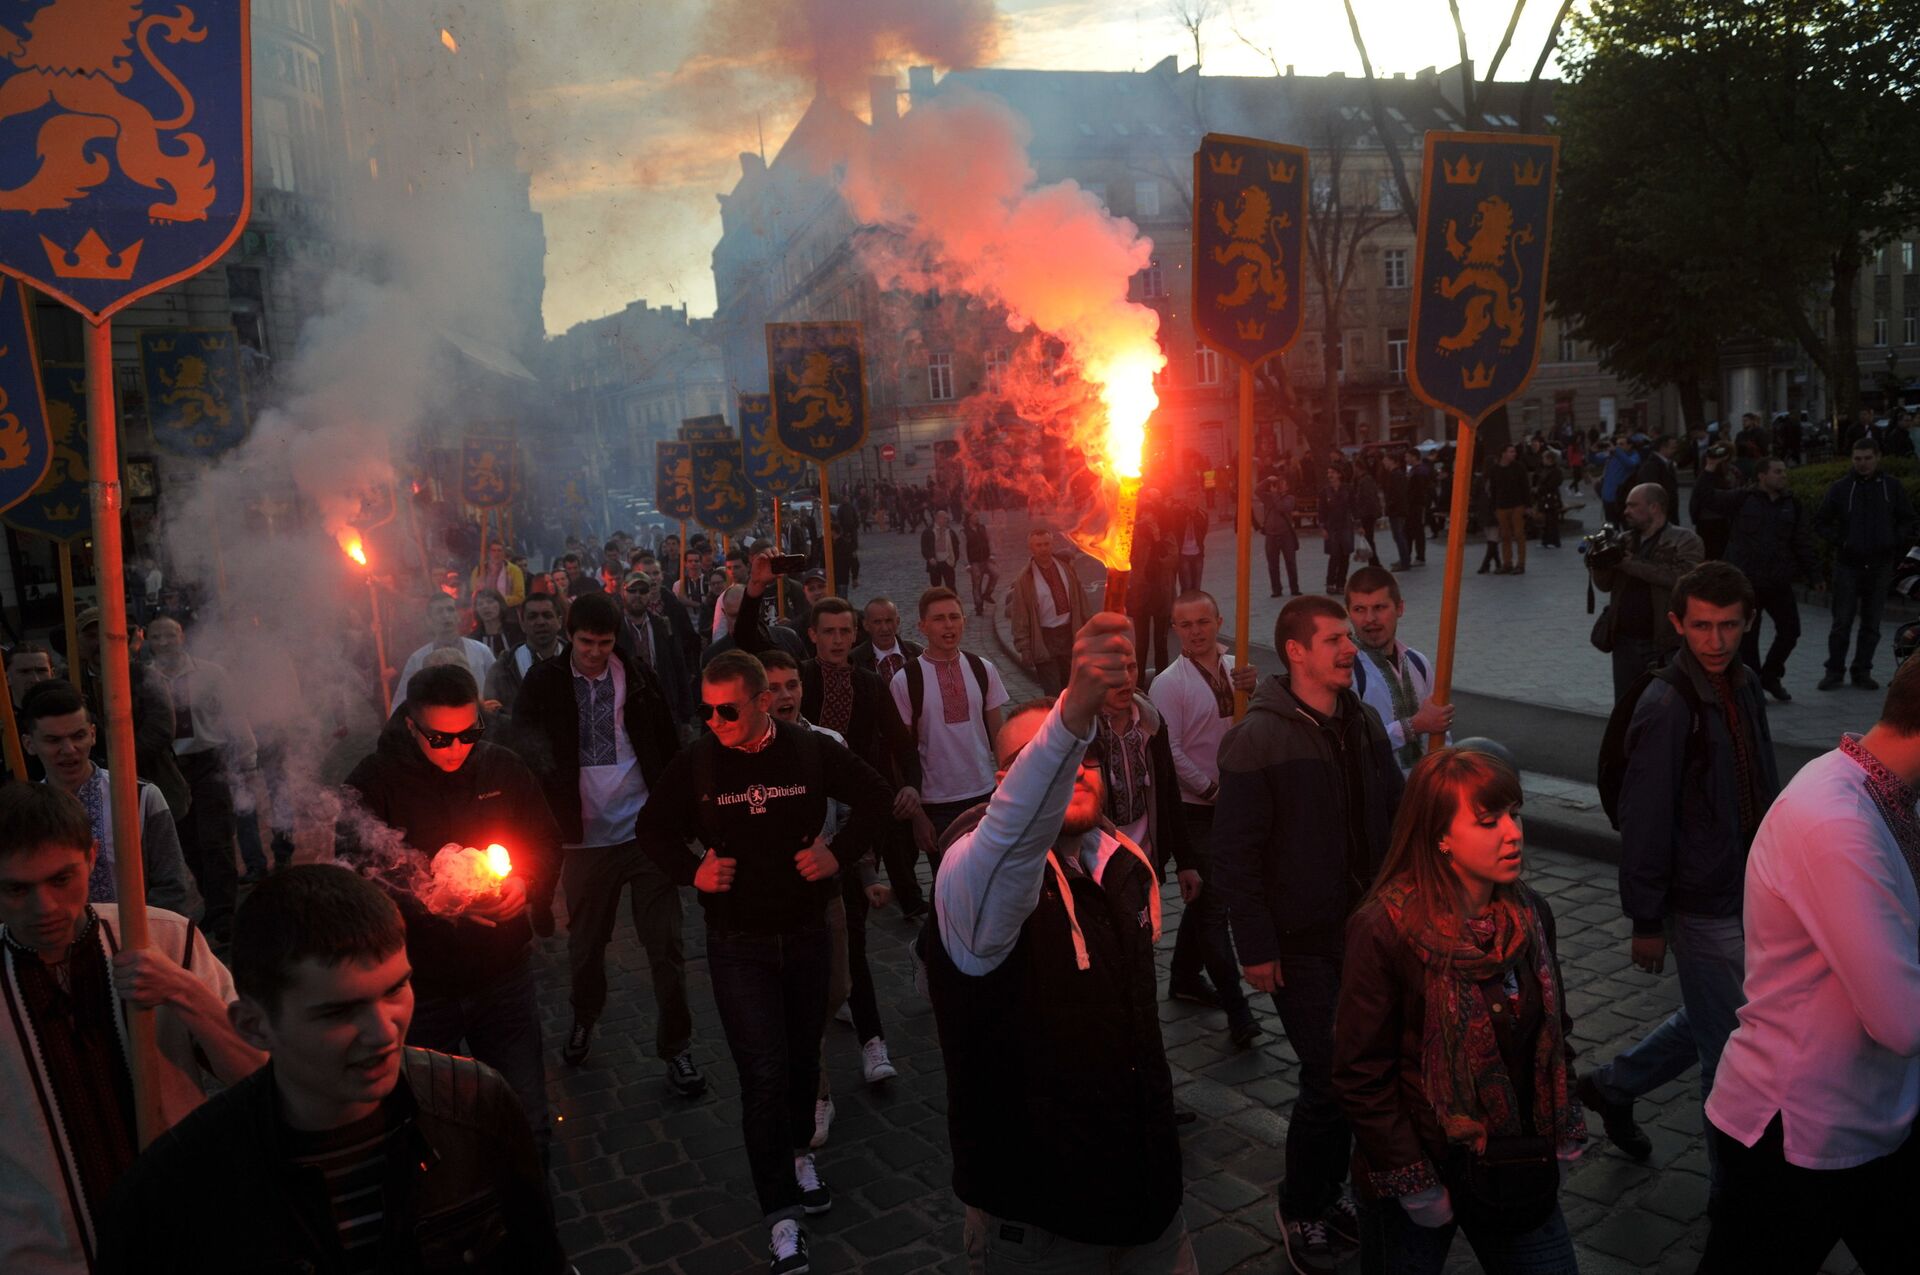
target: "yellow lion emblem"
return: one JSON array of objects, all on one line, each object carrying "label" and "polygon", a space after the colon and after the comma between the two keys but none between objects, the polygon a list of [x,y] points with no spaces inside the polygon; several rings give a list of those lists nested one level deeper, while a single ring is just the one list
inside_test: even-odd
[{"label": "yellow lion emblem", "polygon": [[178,409],[178,417],[172,424],[175,429],[192,432],[203,421],[224,426],[230,420],[231,410],[216,387],[218,378],[205,360],[197,356],[186,356],[181,359],[175,372],[171,376],[163,367],[158,375],[169,391],[159,398],[160,405]]},{"label": "yellow lion emblem", "polygon": [[1217,304],[1227,308],[1241,307],[1258,295],[1265,295],[1269,311],[1280,311],[1288,305],[1289,289],[1278,232],[1291,226],[1290,214],[1273,215],[1271,198],[1261,186],[1251,185],[1240,192],[1233,216],[1229,218],[1223,201],[1214,201],[1214,216],[1220,231],[1232,241],[1211,250],[1215,264],[1229,265],[1237,261],[1235,289],[1217,296]]},{"label": "yellow lion emblem", "polygon": [[[51,103],[64,109],[41,123],[35,143],[40,166],[23,185],[0,191],[0,211],[35,212],[67,208],[110,176],[113,167],[94,146],[113,138],[113,158],[126,178],[169,195],[148,207],[150,218],[169,221],[204,220],[215,197],[213,163],[206,158],[204,141],[197,134],[180,131],[194,118],[195,102],[187,88],[154,54],[150,36],[157,29],[169,43],[199,43],[208,35],[183,4],[170,16],[141,14],[143,0],[54,0],[27,21],[24,39],[0,27],[0,57],[13,68],[0,87],[0,120],[40,111]],[[179,97],[180,113],[163,121],[120,89],[134,74],[136,54]],[[171,148],[162,134],[173,133]]]},{"label": "yellow lion emblem", "polygon": [[1467,300],[1461,330],[1436,342],[1440,350],[1449,354],[1476,345],[1491,323],[1502,329],[1501,349],[1512,349],[1523,341],[1526,321],[1525,301],[1517,295],[1523,286],[1523,269],[1515,256],[1511,283],[1502,268],[1513,246],[1534,242],[1532,227],[1513,229],[1513,208],[1499,195],[1490,195],[1477,204],[1472,235],[1465,245],[1457,238],[1457,221],[1449,219],[1445,228],[1447,252],[1463,266],[1454,276],[1437,281],[1438,295],[1452,301],[1470,290],[1478,293]]},{"label": "yellow lion emblem", "polygon": [[[836,360],[827,352],[811,351],[804,354],[801,368],[798,373],[788,369],[789,403],[806,405],[805,414],[795,427],[800,433],[818,427],[829,419],[838,430],[845,431],[853,428],[854,411]],[[821,433],[810,440],[816,447],[830,447],[834,441],[831,435]]]}]

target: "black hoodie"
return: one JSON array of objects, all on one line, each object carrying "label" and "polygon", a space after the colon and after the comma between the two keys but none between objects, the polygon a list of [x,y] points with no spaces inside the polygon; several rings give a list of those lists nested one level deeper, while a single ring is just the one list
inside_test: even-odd
[{"label": "black hoodie", "polygon": [[560,832],[532,773],[509,749],[482,741],[474,744],[462,768],[449,774],[428,761],[406,728],[403,713],[396,713],[380,736],[375,752],[360,762],[345,781],[374,818],[403,834],[412,862],[394,871],[380,872],[346,818],[336,831],[339,857],[367,872],[394,895],[406,920],[408,954],[417,990],[426,995],[455,996],[491,987],[524,960],[533,936],[526,912],[497,926],[433,916],[403,884],[408,867],[424,872],[435,852],[448,843],[484,848],[495,841],[508,848],[530,899],[551,898],[551,880],[557,861]]}]

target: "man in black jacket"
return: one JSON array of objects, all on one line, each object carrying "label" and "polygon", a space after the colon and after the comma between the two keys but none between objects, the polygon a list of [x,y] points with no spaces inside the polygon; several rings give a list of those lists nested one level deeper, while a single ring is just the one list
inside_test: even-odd
[{"label": "man in black jacket", "polygon": [[[713,659],[702,673],[702,714],[712,730],[672,759],[635,829],[641,847],[672,881],[698,888],[707,922],[707,953],[714,996],[741,1084],[742,1129],[757,1199],[770,1232],[770,1275],[787,1275],[809,1269],[801,1215],[827,1212],[833,1201],[808,1148],[814,1134],[821,1035],[827,1011],[832,947],[824,913],[838,865],[856,861],[886,829],[892,798],[885,780],[851,752],[822,734],[771,718],[765,668],[752,655],[733,650]],[[850,810],[830,842],[820,837],[831,798]],[[687,853],[690,841],[704,847],[703,859]]]},{"label": "man in black jacket", "polygon": [[675,887],[640,850],[632,832],[637,818],[658,787],[679,742],[658,678],[616,639],[621,617],[610,597],[586,594],[568,610],[568,657],[537,666],[525,679],[516,720],[560,830],[564,847],[560,879],[567,901],[573,1020],[562,1058],[573,1066],[585,1061],[607,993],[605,957],[623,893],[630,889],[633,923],[647,953],[657,1010],[655,1055],[667,1064],[669,1083],[685,1097],[702,1093],[706,1086],[691,1058],[692,1021],[686,993],[681,901]]},{"label": "man in black jacket", "polygon": [[1650,483],[1660,486],[1667,493],[1667,505],[1673,524],[1680,525],[1678,494],[1678,474],[1672,459],[1678,449],[1678,439],[1672,435],[1663,434],[1648,445],[1644,435],[1635,435],[1635,445],[1645,448],[1644,459],[1629,481],[1629,486]]},{"label": "man in black jacket", "polygon": [[[1743,571],[1755,594],[1755,616],[1741,643],[1741,660],[1758,674],[1764,692],[1783,702],[1792,699],[1782,681],[1788,659],[1802,631],[1793,587],[1795,578],[1816,579],[1817,569],[1806,510],[1790,492],[1787,462],[1775,457],[1758,461],[1755,487],[1713,488],[1701,502],[1702,509],[1724,517],[1728,531],[1724,555],[1727,562]],[[1759,613],[1764,613],[1775,625],[1775,635],[1763,662],[1759,653]],[[1705,472],[1716,475],[1729,468],[1727,457],[1709,458],[1704,462]]]},{"label": "man in black jacket", "polygon": [[683,647],[668,618],[654,605],[659,594],[655,580],[643,570],[629,571],[622,584],[622,620],[616,646],[634,655],[656,676],[676,728],[688,729],[693,721],[691,703],[692,665],[687,662]]},{"label": "man in black jacket", "polygon": [[568,1269],[534,1141],[510,1089],[497,1072],[476,1061],[404,1046],[415,1001],[401,915],[376,886],[340,866],[310,865],[287,868],[256,887],[238,913],[232,967],[240,999],[230,1012],[240,1033],[272,1061],[200,1107],[149,1147],[123,1179],[104,1217],[98,1271],[115,1275],[200,1275],[213,1270],[412,1271],[455,1269],[503,1275],[560,1275]]},{"label": "man in black jacket", "polygon": [[[551,934],[550,904],[559,835],[538,784],[521,760],[506,748],[483,742],[477,687],[465,667],[442,665],[423,669],[408,680],[408,702],[388,723],[373,754],[359,762],[345,781],[363,807],[343,811],[336,835],[338,856],[389,888],[407,921],[407,951],[416,996],[408,1044],[445,1053],[467,1053],[497,1069],[513,1088],[542,1147],[550,1140],[540,1023],[530,958],[534,928]],[[432,858],[445,845],[484,848],[496,842],[509,849],[515,869],[494,894],[480,896],[462,908],[428,903]]]},{"label": "man in black jacket", "polygon": [[1382,864],[1404,782],[1379,716],[1351,690],[1356,651],[1344,606],[1329,597],[1310,595],[1290,600],[1276,620],[1274,644],[1289,672],[1261,683],[1243,720],[1228,732],[1222,744],[1212,852],[1216,888],[1229,901],[1232,935],[1248,983],[1271,996],[1300,1064],[1299,1095],[1291,1111],[1278,1212],[1283,1239],[1296,1270],[1327,1269],[1341,1249],[1358,1246],[1358,1212],[1344,1188],[1352,1142],[1349,1127],[1331,1088],[1333,1016],[1339,989],[1345,923]]},{"label": "man in black jacket", "polygon": [[899,615],[896,604],[890,599],[883,596],[870,599],[863,608],[862,619],[866,639],[854,647],[850,655],[851,662],[857,667],[878,673],[884,683],[890,683],[892,677],[910,659],[923,653],[922,645],[899,636]]},{"label": "man in black jacket", "polygon": [[952,527],[949,512],[942,508],[935,511],[932,525],[921,533],[921,552],[928,574],[930,586],[955,587],[956,569],[965,560],[963,542],[957,530]]},{"label": "man in black jacket", "polygon": [[1833,546],[1832,617],[1826,673],[1818,688],[1829,691],[1841,685],[1848,670],[1847,646],[1857,612],[1860,628],[1851,667],[1853,685],[1867,690],[1879,688],[1870,671],[1880,635],[1880,621],[1895,564],[1915,540],[1916,516],[1905,489],[1896,478],[1876,473],[1881,450],[1870,438],[1863,438],[1851,448],[1852,472],[1831,485],[1815,518],[1816,530]]}]

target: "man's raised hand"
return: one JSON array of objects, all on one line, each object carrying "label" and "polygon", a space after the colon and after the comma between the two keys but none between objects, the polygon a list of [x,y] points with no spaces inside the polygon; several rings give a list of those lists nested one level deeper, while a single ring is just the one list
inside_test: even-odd
[{"label": "man's raised hand", "polygon": [[1069,681],[1061,702],[1062,721],[1076,736],[1086,736],[1109,691],[1128,684],[1135,655],[1132,621],[1123,613],[1102,612],[1092,616],[1075,638]]}]

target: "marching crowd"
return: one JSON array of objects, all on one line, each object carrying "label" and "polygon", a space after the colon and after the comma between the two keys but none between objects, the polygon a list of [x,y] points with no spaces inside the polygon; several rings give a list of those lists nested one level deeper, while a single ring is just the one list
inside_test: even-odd
[{"label": "marching crowd", "polygon": [[[701,904],[706,962],[772,1275],[811,1270],[805,1219],[832,1209],[834,1099],[824,1062],[837,1016],[852,1022],[864,1084],[897,1077],[868,955],[871,914],[891,906],[919,924],[912,951],[940,1034],[954,1180],[972,1270],[1191,1272],[1175,1093],[1158,1023],[1162,996],[1218,1007],[1231,1049],[1255,1048],[1269,1001],[1299,1068],[1274,1206],[1291,1269],[1438,1272],[1461,1233],[1489,1272],[1575,1271],[1559,1189],[1599,1136],[1635,1161],[1652,1152],[1633,1101],[1697,1066],[1711,1156],[1712,1226],[1702,1271],[1814,1271],[1839,1240],[1869,1272],[1909,1268],[1916,1252],[1893,1201],[1920,1189],[1920,663],[1897,668],[1875,723],[1781,784],[1766,719],[1788,638],[1773,569],[1796,540],[1768,518],[1779,489],[1771,466],[1713,507],[1733,524],[1723,562],[1664,532],[1673,500],[1651,479],[1620,493],[1631,537],[1617,562],[1596,565],[1622,704],[1601,751],[1601,791],[1623,834],[1620,897],[1638,967],[1677,970],[1682,1007],[1616,1058],[1578,1057],[1551,907],[1527,885],[1518,766],[1497,742],[1452,739],[1427,656],[1401,642],[1402,589],[1376,557],[1299,593],[1291,480],[1262,477],[1273,594],[1294,586],[1271,635],[1279,669],[1239,666],[1220,640],[1221,606],[1198,586],[1209,516],[1197,502],[1150,498],[1136,564],[1168,575],[1130,615],[1099,614],[1074,559],[1037,523],[1003,585],[1011,641],[1044,697],[1015,704],[993,659],[963,646],[969,612],[1000,604],[1001,577],[983,526],[933,507],[919,539],[930,585],[905,608],[788,556],[744,544],[718,563],[706,537],[573,548],[539,575],[501,548],[424,605],[427,642],[405,659],[378,742],[345,778],[332,863],[294,865],[273,793],[277,746],[174,619],[152,621],[134,675],[142,846],[153,946],[123,947],[98,699],[98,617],[80,616],[80,679],[62,680],[46,647],[18,645],[6,665],[36,781],[0,788],[0,1104],[0,1268],[9,1272],[567,1270],[548,1190],[547,1070],[591,1058],[608,996],[606,952],[625,905],[647,957],[660,1079],[686,1101],[717,1101],[695,1059],[682,892]],[[1398,569],[1422,557],[1433,469],[1412,451],[1364,474],[1392,494]],[[157,1011],[162,1136],[141,1150],[124,1006]],[[450,906],[426,884],[440,847],[510,846],[512,873]],[[554,936],[563,909],[572,1016],[564,1041],[543,1041],[533,970],[536,937]],[[1844,498],[1840,561],[1885,554],[1858,534],[1911,535],[1895,497],[1876,486]],[[1347,470],[1329,465],[1317,501],[1323,523],[1341,506]],[[1751,632],[1762,611],[1781,629],[1764,662]],[[1856,684],[1874,653],[1863,621]],[[1172,943],[1164,989],[1153,953]]]}]

